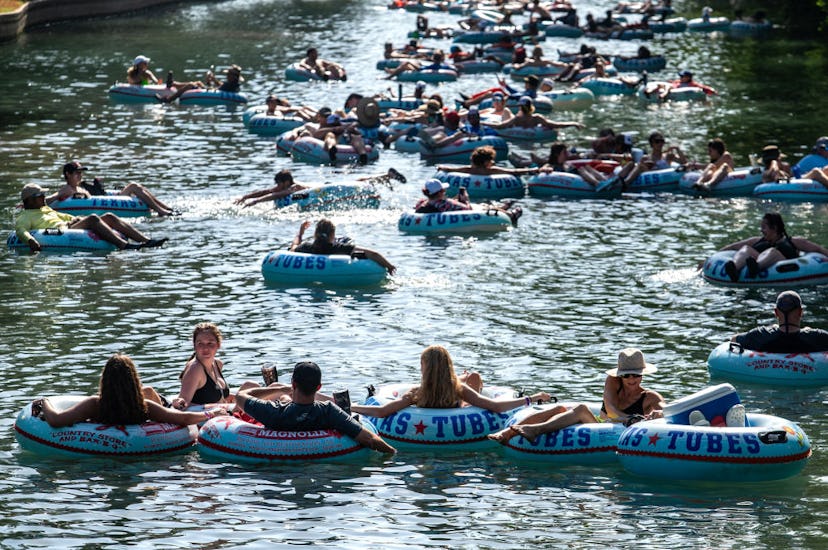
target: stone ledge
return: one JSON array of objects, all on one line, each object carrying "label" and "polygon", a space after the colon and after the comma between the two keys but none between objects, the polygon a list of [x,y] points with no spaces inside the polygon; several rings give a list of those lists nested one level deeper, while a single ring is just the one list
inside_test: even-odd
[{"label": "stone ledge", "polygon": [[118,14],[137,11],[156,6],[180,2],[182,0],[31,0],[12,12],[0,14],[0,41],[9,41],[15,39],[26,30],[32,27],[58,21]]}]

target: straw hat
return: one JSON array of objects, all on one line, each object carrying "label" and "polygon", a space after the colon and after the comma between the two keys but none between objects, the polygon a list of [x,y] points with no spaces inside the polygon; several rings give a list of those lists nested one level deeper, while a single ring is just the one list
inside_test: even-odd
[{"label": "straw hat", "polygon": [[610,376],[620,377],[628,374],[641,375],[656,372],[657,368],[650,364],[645,362],[643,354],[640,350],[632,348],[627,348],[619,351],[617,368],[607,370],[606,374]]},{"label": "straw hat", "polygon": [[360,99],[357,105],[357,118],[360,125],[366,127],[373,127],[379,125],[380,115],[380,107],[374,98],[369,97],[365,97]]}]

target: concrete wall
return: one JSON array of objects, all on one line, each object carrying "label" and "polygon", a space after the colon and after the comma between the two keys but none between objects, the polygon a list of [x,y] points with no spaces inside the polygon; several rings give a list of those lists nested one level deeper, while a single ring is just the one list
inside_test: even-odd
[{"label": "concrete wall", "polygon": [[176,3],[181,0],[32,0],[13,12],[0,14],[0,41],[7,41],[15,39],[28,28],[56,21],[117,14],[136,11],[160,5]]}]

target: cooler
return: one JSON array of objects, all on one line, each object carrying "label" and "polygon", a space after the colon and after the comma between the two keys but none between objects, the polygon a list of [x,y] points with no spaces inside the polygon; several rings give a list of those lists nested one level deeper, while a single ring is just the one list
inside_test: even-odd
[{"label": "cooler", "polygon": [[707,420],[712,422],[715,417],[720,416],[724,418],[731,406],[740,403],[740,398],[731,384],[726,383],[709,387],[668,404],[664,407],[663,414],[668,423],[675,424],[689,425],[689,415],[691,411],[698,410],[702,412]]}]

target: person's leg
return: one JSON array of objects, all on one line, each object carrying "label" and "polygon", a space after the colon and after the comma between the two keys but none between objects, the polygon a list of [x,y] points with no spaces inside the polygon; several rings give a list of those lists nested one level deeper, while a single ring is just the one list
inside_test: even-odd
[{"label": "person's leg", "polygon": [[101,218],[93,214],[78,219],[68,226],[72,229],[87,229],[92,231],[102,239],[113,244],[120,249],[125,249],[128,242],[115,232],[108,224],[103,222]]},{"label": "person's leg", "polygon": [[488,435],[488,438],[493,440],[501,444],[505,444],[511,439],[519,434],[516,426],[530,424],[538,424],[543,423],[549,420],[553,417],[567,411],[566,407],[559,405],[551,408],[541,410],[530,415],[518,423]]},{"label": "person's leg", "polygon": [[100,222],[112,229],[121,233],[130,239],[142,243],[147,242],[151,239],[136,229],[130,224],[122,220],[117,216],[111,213],[106,213],[100,217]]},{"label": "person's leg", "polygon": [[710,187],[713,187],[721,182],[731,171],[729,165],[723,164],[714,171],[710,179],[709,184]]},{"label": "person's leg", "polygon": [[144,399],[152,401],[161,405],[165,405],[164,401],[158,393],[153,387],[149,386],[142,386],[142,392]]},{"label": "person's leg", "polygon": [[559,430],[575,424],[596,422],[596,418],[587,406],[583,404],[579,404],[574,408],[558,414],[552,417],[547,421],[535,424],[518,424],[516,427],[517,433],[530,441],[534,441],[536,437],[542,434]]},{"label": "person's leg", "polygon": [[770,248],[759,254],[756,258],[756,263],[759,269],[765,269],[780,261],[784,260],[785,256],[780,251],[775,248]]},{"label": "person's leg", "polygon": [[805,179],[811,179],[820,183],[827,188],[828,186],[828,169],[814,168],[804,175],[802,177]]},{"label": "person's leg", "polygon": [[589,166],[585,165],[578,169],[578,173],[582,178],[586,182],[596,187],[601,184],[604,178],[598,171]]},{"label": "person's leg", "polygon": [[482,378],[478,372],[472,371],[470,372],[464,371],[458,378],[465,384],[479,393],[483,390],[483,383]]},{"label": "person's leg", "polygon": [[160,201],[142,185],[135,183],[129,183],[121,192],[123,195],[134,196],[146,204],[148,207],[162,216],[166,216],[172,214],[172,209]]}]

